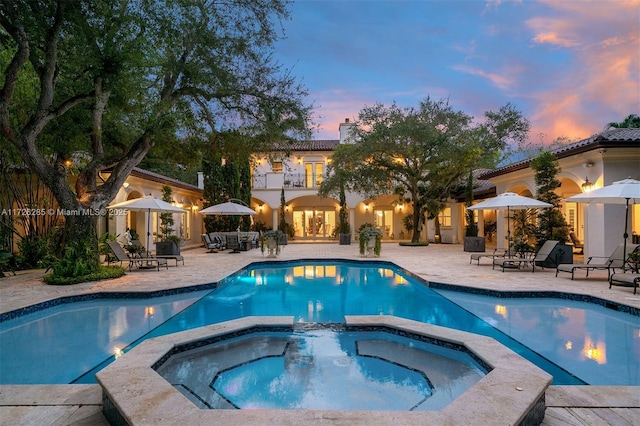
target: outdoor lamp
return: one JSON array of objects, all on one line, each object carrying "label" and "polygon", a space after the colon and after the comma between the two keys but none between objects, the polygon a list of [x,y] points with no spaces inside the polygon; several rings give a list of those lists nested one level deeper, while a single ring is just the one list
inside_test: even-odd
[{"label": "outdoor lamp", "polygon": [[585,180],[585,182],[581,184],[583,191],[584,192],[588,192],[592,190],[594,186],[594,183],[589,181],[588,177],[586,177]]}]

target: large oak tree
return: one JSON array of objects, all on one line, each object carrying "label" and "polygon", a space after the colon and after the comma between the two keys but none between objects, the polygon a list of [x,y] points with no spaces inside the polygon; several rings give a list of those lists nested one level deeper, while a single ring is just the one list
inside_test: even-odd
[{"label": "large oak tree", "polygon": [[[267,150],[269,143],[282,139],[282,133],[307,130],[309,109],[303,102],[306,92],[291,75],[270,58],[274,42],[279,36],[277,23],[288,16],[285,0],[0,0],[0,41],[6,61],[0,64],[3,79],[0,91],[0,138],[18,151],[23,161],[49,188],[62,209],[73,211],[96,211],[107,206],[132,170],[153,147],[172,146],[173,151],[180,150],[183,140],[216,139],[210,134],[241,127],[259,150]],[[65,217],[66,242],[94,239],[90,244],[97,248],[96,216],[81,215]],[[107,168],[113,171],[108,179],[101,181],[98,174]],[[69,176],[72,169],[75,175],[71,186]]]},{"label": "large oak tree", "polygon": [[395,194],[413,206],[413,231],[412,242],[418,243],[426,211],[431,207],[442,203],[472,168],[496,164],[508,142],[519,142],[525,139],[529,128],[529,122],[509,103],[496,112],[488,111],[482,123],[475,122],[471,116],[452,108],[447,100],[434,100],[428,97],[415,108],[402,108],[394,104],[390,106],[379,104],[372,107],[365,107],[360,113],[351,137],[352,143],[339,146],[335,153],[331,169],[339,171],[324,181],[321,189],[323,193],[330,193],[346,180],[346,187],[371,197],[383,194]]}]

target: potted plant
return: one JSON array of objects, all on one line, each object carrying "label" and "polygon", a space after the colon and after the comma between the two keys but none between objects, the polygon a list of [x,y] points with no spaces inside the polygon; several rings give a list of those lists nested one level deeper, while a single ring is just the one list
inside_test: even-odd
[{"label": "potted plant", "polygon": [[[173,213],[166,212],[160,214],[160,241],[156,243],[156,255],[168,255],[172,256],[176,255],[180,255],[180,245],[181,241],[180,237],[173,235],[173,226],[174,224]],[[172,191],[171,187],[165,185],[162,189],[163,201],[170,202],[172,199]]]},{"label": "potted plant", "polygon": [[[486,248],[484,237],[479,237],[478,234],[479,229],[476,221],[474,211],[466,209],[465,214],[466,219],[465,234],[463,245],[463,250],[466,252],[484,252]],[[466,193],[466,207],[471,207],[473,199],[473,172],[470,171],[467,184]]]},{"label": "potted plant", "polygon": [[280,253],[280,249],[281,243],[283,236],[283,231],[279,230],[269,230],[262,233],[260,237],[260,246],[263,256],[266,248],[269,251],[268,258],[275,258]]},{"label": "potted plant", "polygon": [[359,244],[360,254],[367,257],[373,252],[376,256],[380,256],[381,250],[382,231],[374,226],[362,226],[359,232]]}]

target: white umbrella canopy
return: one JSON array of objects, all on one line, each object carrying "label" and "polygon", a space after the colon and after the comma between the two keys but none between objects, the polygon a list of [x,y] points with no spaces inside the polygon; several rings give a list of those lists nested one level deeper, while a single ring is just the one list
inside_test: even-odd
[{"label": "white umbrella canopy", "polygon": [[628,178],[623,180],[614,182],[610,185],[588,192],[575,195],[565,199],[570,202],[591,203],[620,204],[636,204],[640,203],[640,181]]},{"label": "white umbrella canopy", "polygon": [[626,245],[628,237],[628,230],[629,204],[640,204],[640,181],[628,178],[623,180],[614,182],[610,185],[588,192],[575,195],[565,199],[565,201],[583,203],[620,204],[626,205],[625,212],[625,221],[623,237],[624,239],[623,260],[626,260]]},{"label": "white umbrella canopy", "polygon": [[107,209],[123,209],[131,211],[145,211],[148,213],[147,218],[147,242],[146,249],[149,250],[150,236],[150,212],[157,212],[185,213],[185,210],[182,209],[162,200],[154,198],[150,195],[145,197],[128,200],[123,202],[108,206]]},{"label": "white umbrella canopy", "polygon": [[549,208],[554,206],[552,204],[544,202],[528,197],[521,196],[512,192],[506,192],[467,208],[470,210],[507,210],[507,226],[508,240],[510,243],[510,225],[509,223],[510,209],[518,210],[518,209],[541,208]]},{"label": "white umbrella canopy", "polygon": [[255,215],[258,213],[250,208],[240,204],[232,202],[227,202],[218,204],[205,208],[198,213],[205,215],[221,215],[225,216],[242,215]]},{"label": "white umbrella canopy", "polygon": [[106,207],[109,209],[124,209],[134,211],[152,211],[157,212],[161,211],[165,212],[182,213],[186,211],[182,209],[162,200],[154,198],[151,196],[145,196],[145,197],[133,199],[112,205]]}]

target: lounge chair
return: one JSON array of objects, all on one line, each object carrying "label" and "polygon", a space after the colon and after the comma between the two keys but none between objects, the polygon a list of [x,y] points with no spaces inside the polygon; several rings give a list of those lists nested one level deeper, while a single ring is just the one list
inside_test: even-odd
[{"label": "lounge chair", "polygon": [[[556,267],[556,278],[559,272],[564,272],[571,273],[571,279],[574,279],[575,270],[586,270],[586,277],[588,277],[591,270],[606,270],[608,274],[608,279],[610,279],[613,271],[614,274],[616,269],[623,269],[625,262],[623,259],[624,253],[624,243],[618,246],[608,258],[593,256],[588,258],[587,263],[581,264],[561,264]],[[627,255],[638,249],[639,245],[628,244],[626,249]],[[592,261],[595,259],[606,259],[606,261],[600,263]]]},{"label": "lounge chair", "polygon": [[137,248],[138,256],[133,259],[142,258],[148,258],[169,259],[173,259],[176,263],[176,267],[178,266],[178,262],[181,261],[184,266],[184,257],[179,254],[157,254],[154,256],[145,248],[138,239],[131,240],[131,245]]},{"label": "lounge chair", "polygon": [[545,263],[553,254],[555,248],[559,242],[555,240],[547,240],[538,251],[535,256],[531,253],[525,253],[519,256],[512,257],[498,258],[493,260],[493,269],[497,265],[501,267],[503,272],[507,269],[519,269],[523,267],[531,266],[532,272],[535,272],[535,266],[543,267]]},{"label": "lounge chair", "polygon": [[614,285],[629,286],[633,287],[633,293],[636,294],[636,290],[640,285],[640,274],[636,273],[613,273],[609,278],[610,288]]},{"label": "lounge chair", "polygon": [[119,262],[122,267],[124,262],[128,262],[127,269],[132,270],[133,266],[137,266],[144,269],[148,267],[157,268],[158,271],[161,265],[165,266],[168,270],[168,267],[166,259],[162,259],[151,257],[133,257],[126,253],[117,241],[107,241],[108,245],[115,256],[115,259],[109,259],[108,264]]},{"label": "lounge chair", "polygon": [[131,246],[135,247],[140,255],[141,256],[146,257],[150,257],[151,255],[142,244],[139,240],[135,239],[131,239]]},{"label": "lounge chair", "polygon": [[[574,231],[571,231],[569,234],[570,239],[571,239],[574,250],[574,253],[581,254],[583,254],[584,250],[584,245],[579,240],[576,235]],[[576,252],[575,249],[579,249],[581,251]]]},{"label": "lounge chair", "polygon": [[501,251],[496,248],[491,254],[483,253],[475,253],[471,254],[470,259],[470,264],[475,260],[478,266],[480,262],[480,259],[485,258],[493,259],[500,258],[512,257],[515,253],[513,253],[512,249],[505,249]]}]

